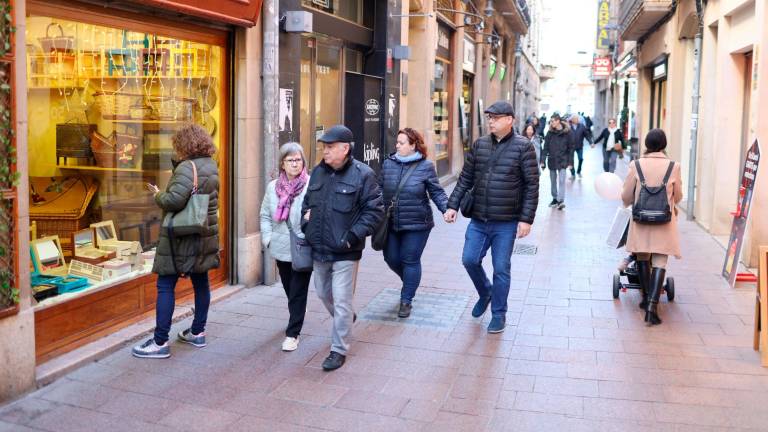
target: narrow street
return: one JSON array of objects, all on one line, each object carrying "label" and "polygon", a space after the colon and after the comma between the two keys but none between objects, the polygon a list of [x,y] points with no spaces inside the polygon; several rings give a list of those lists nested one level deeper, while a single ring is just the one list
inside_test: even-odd
[{"label": "narrow street", "polygon": [[[378,252],[366,250],[360,269],[355,300],[359,318],[353,330],[353,344],[345,366],[328,374],[319,367],[329,348],[331,321],[313,291],[299,349],[289,354],[279,351],[288,315],[284,292],[279,286],[249,288],[211,307],[207,332],[210,344],[201,350],[172,341],[172,357],[167,360],[142,360],[131,357],[128,346],[0,409],[0,431],[299,431],[322,430],[369,431],[670,431],[765,430],[768,420],[768,370],[760,367],[758,354],[752,350],[754,295],[752,288],[730,289],[720,275],[724,251],[702,228],[681,218],[683,260],[671,260],[669,275],[676,279],[675,303],[661,302],[663,324],[649,329],[643,321],[637,292],[622,293],[619,300],[612,299],[611,281],[623,252],[605,247],[605,237],[617,204],[599,199],[592,185],[603,163],[598,149],[585,148],[585,177],[568,181],[565,211],[549,209],[549,172],[543,172],[539,207],[532,235],[520,241],[513,262],[507,331],[496,335],[486,334],[489,314],[477,321],[469,313],[477,295],[460,261],[467,218],[451,226],[438,221],[423,257],[424,271],[411,319],[396,319],[399,283]],[[174,324],[173,335],[190,322]]]}]

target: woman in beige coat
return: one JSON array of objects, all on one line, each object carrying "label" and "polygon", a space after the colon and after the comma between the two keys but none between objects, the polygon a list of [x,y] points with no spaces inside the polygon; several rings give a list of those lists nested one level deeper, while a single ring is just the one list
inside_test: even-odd
[{"label": "woman in beige coat", "polygon": [[[676,205],[683,198],[680,164],[675,162],[666,186],[666,192],[672,215],[671,222],[655,225],[637,223],[631,220],[626,246],[627,250],[636,255],[638,276],[643,294],[643,300],[640,304],[641,308],[646,310],[645,321],[652,326],[662,322],[657,313],[657,307],[665,279],[666,266],[669,254],[681,259]],[[640,191],[640,182],[636,165],[639,164],[648,187],[661,186],[670,163],[664,151],[668,142],[662,129],[654,129],[649,131],[645,139],[646,152],[640,159],[629,165],[629,170],[623,186],[622,199],[625,206],[632,205],[638,198]]]}]

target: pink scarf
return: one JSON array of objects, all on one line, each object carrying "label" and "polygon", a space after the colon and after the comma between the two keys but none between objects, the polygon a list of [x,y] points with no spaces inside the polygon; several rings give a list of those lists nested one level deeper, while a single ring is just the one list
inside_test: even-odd
[{"label": "pink scarf", "polygon": [[275,190],[279,200],[275,213],[273,217],[278,222],[287,220],[289,216],[292,203],[295,197],[301,193],[308,179],[308,176],[305,169],[300,174],[292,180],[289,180],[285,172],[281,172],[275,186]]}]

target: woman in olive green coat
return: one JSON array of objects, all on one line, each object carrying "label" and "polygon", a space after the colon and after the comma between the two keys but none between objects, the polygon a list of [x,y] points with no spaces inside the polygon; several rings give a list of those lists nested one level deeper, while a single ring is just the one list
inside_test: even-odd
[{"label": "woman in olive green coat", "polygon": [[173,146],[179,163],[174,170],[165,191],[160,191],[155,185],[149,185],[155,194],[155,202],[163,211],[163,219],[168,212],[177,212],[184,209],[194,189],[195,177],[197,177],[197,193],[209,195],[207,233],[171,238],[162,229],[152,271],[158,274],[157,286],[156,327],[153,338],[133,348],[132,355],[143,358],[166,358],[170,356],[169,335],[175,300],[174,289],[179,278],[190,276],[195,294],[194,318],[191,328],[182,331],[177,335],[180,341],[198,347],[206,346],[204,332],[210,300],[208,271],[220,265],[218,227],[218,193],[219,183],[217,163],[210,157],[217,151],[211,139],[204,129],[196,125],[186,125],[173,136]]}]

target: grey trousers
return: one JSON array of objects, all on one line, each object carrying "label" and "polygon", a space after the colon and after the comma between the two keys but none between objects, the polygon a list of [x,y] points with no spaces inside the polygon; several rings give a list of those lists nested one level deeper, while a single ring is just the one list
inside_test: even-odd
[{"label": "grey trousers", "polygon": [[556,170],[551,169],[549,170],[550,174],[551,184],[551,193],[553,198],[561,202],[565,201],[564,200],[565,194],[566,168],[562,169]]},{"label": "grey trousers", "polygon": [[333,318],[332,343],[330,350],[346,356],[350,344],[347,340],[353,324],[353,307],[352,302],[356,284],[356,280],[359,261],[318,262],[314,260],[314,279],[316,293]]}]

